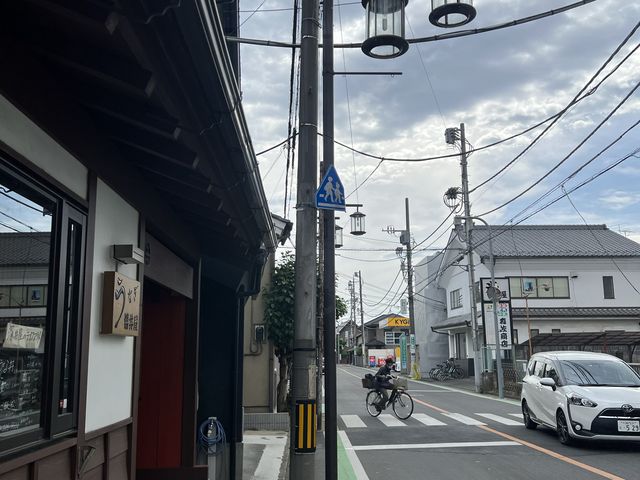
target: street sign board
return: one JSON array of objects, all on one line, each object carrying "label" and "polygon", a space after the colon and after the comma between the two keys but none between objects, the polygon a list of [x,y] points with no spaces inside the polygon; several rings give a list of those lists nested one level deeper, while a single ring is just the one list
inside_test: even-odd
[{"label": "street sign board", "polygon": [[341,182],[335,167],[332,164],[328,169],[316,193],[316,207],[322,209],[344,211],[346,210],[344,188]]}]

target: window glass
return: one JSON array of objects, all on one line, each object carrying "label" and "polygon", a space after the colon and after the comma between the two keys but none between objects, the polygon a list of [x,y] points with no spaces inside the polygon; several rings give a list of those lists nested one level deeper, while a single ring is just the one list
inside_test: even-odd
[{"label": "window glass", "polygon": [[537,293],[539,298],[554,298],[553,282],[552,278],[546,277],[542,277],[537,279]]},{"label": "window glass", "polygon": [[43,407],[43,379],[45,344],[49,314],[49,309],[46,302],[46,289],[50,276],[50,270],[53,216],[55,205],[4,174],[0,174],[0,286],[0,333],[0,440],[41,427],[41,411]]},{"label": "window glass", "polygon": [[567,277],[553,277],[553,284],[554,296],[558,298],[569,298],[569,283]]},{"label": "window glass", "polygon": [[617,361],[595,359],[591,360],[580,360],[564,360],[560,362],[563,373],[569,385],[610,386],[625,386],[640,387],[640,379],[630,367],[625,363]]},{"label": "window glass", "polygon": [[521,298],[522,296],[522,287],[521,278],[517,277],[511,277],[510,279],[509,277],[510,292],[511,296],[517,298]]},{"label": "window glass", "polygon": [[61,362],[62,374],[60,378],[59,397],[59,415],[73,412],[75,408],[76,348],[78,318],[79,314],[79,306],[78,301],[80,285],[80,273],[82,245],[82,225],[70,219],[68,226],[66,268],[65,280],[64,311],[62,334],[62,343]]},{"label": "window glass", "polygon": [[611,276],[603,276],[603,280],[604,298],[607,299],[613,299],[615,298],[614,289],[613,277]]},{"label": "window glass", "polygon": [[569,288],[568,277],[510,277],[509,279],[511,294],[511,298],[569,298]]},{"label": "window glass", "polygon": [[534,372],[534,375],[538,377],[542,378],[544,374],[545,364],[544,362],[538,361],[537,360],[536,365]]},{"label": "window glass", "polygon": [[553,365],[547,365],[545,372],[545,377],[551,378],[557,383],[555,384],[559,384],[559,377],[555,368]]},{"label": "window glass", "polygon": [[463,307],[462,306],[462,296],[461,289],[457,289],[450,292],[450,309],[454,309]]},{"label": "window glass", "polygon": [[529,375],[533,375],[535,370],[536,361],[532,359],[529,363],[528,368],[527,370]]}]

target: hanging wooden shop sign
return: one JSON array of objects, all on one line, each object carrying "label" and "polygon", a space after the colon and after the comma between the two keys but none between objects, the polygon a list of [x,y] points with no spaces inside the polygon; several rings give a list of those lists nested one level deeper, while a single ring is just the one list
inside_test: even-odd
[{"label": "hanging wooden shop sign", "polygon": [[104,275],[102,321],[102,329],[101,333],[125,336],[138,336],[140,327],[140,282],[130,278],[117,272],[107,271]]}]

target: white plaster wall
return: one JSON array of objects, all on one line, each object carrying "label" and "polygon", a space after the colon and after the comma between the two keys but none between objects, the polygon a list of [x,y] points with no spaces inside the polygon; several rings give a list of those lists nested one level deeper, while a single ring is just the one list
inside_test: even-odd
[{"label": "white plaster wall", "polygon": [[[563,258],[559,259],[547,259],[525,260],[520,261],[508,259],[498,261],[496,265],[496,277],[513,276],[558,276],[575,277],[569,279],[570,299],[529,299],[529,307],[637,307],[640,303],[640,295],[630,284],[640,291],[640,258],[619,258],[614,260],[625,275],[619,271],[611,259],[603,258]],[[613,276],[615,299],[604,299],[602,276],[609,276]],[[484,276],[488,276],[488,270],[484,265],[480,265],[476,270]],[[524,307],[524,300],[512,300],[512,307]]]},{"label": "white plaster wall", "polygon": [[57,180],[83,199],[87,199],[88,170],[74,157],[57,143],[4,97],[0,95],[0,139],[35,165]]},{"label": "white plaster wall", "polygon": [[[449,317],[453,317],[468,314],[471,312],[470,294],[468,278],[468,273],[460,267],[450,267],[451,273],[449,281],[446,285],[446,292],[447,290],[446,298],[448,314]],[[450,298],[450,292],[460,288],[462,296],[462,307],[453,309],[451,309]]]},{"label": "white plaster wall", "polygon": [[[138,212],[107,186],[98,179],[97,192],[95,246],[93,262],[93,286],[91,302],[90,338],[89,346],[86,432],[90,432],[132,416],[132,386],[134,351],[132,337],[124,337],[100,334],[102,305],[103,272],[115,270],[111,247],[115,244],[131,244],[138,245]],[[136,265],[120,265],[118,271],[132,278],[136,278]]]}]

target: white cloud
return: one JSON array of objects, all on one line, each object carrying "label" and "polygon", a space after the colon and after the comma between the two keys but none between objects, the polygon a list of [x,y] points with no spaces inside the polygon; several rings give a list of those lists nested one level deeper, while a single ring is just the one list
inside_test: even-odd
[{"label": "white cloud", "polygon": [[[640,2],[624,2],[625,14],[620,16],[620,2],[601,0],[555,16],[515,27],[457,39],[411,45],[406,55],[390,61],[370,60],[359,49],[335,50],[335,71],[402,71],[402,76],[351,76],[335,78],[335,139],[356,148],[383,157],[424,157],[454,152],[444,144],[443,129],[464,122],[469,140],[476,148],[512,135],[563,109],[628,33],[640,15]],[[399,260],[393,260],[397,239],[382,232],[387,225],[404,226],[404,197],[410,198],[412,230],[417,243],[426,237],[449,213],[441,198],[446,188],[461,184],[458,158],[421,163],[384,163],[350,201],[364,204],[368,234],[358,239],[345,235],[345,249],[389,248],[387,252],[345,252],[336,261],[336,270],[347,275],[361,269],[365,282],[388,290],[398,271]],[[592,130],[638,81],[640,53],[636,54],[593,94],[574,107],[543,139],[494,182],[472,194],[473,213],[480,214],[516,196],[561,161]],[[243,103],[256,151],[275,145],[286,137],[289,101],[290,50],[255,46],[241,46]],[[631,231],[640,231],[634,214],[640,195],[637,180],[640,169],[634,157],[570,195],[587,222],[630,226]],[[533,190],[505,208],[487,216],[491,223],[505,222],[565,178],[636,121],[640,105],[640,94],[636,94],[594,137]],[[493,25],[565,5],[566,1],[486,0],[477,4],[478,15],[469,28]],[[469,156],[471,188],[494,174],[526,147],[540,129],[510,142]],[[291,12],[257,12],[242,28],[242,36],[289,42],[291,38]],[[286,155],[276,149],[260,158],[262,175],[271,170],[263,183],[273,211],[282,214]],[[374,169],[378,161],[335,146],[335,162],[348,194]],[[364,11],[359,3],[334,10],[334,35],[336,43],[362,41],[364,34]],[[566,183],[569,189],[637,147],[638,132],[634,131]],[[565,198],[527,221],[531,223],[583,223]],[[424,3],[410,2],[407,8],[411,36],[424,37],[444,32],[428,24]],[[271,0],[263,8],[291,7],[289,2]],[[252,0],[242,5],[247,11],[258,6],[261,0]],[[625,47],[616,58],[616,64],[638,40]],[[345,290],[347,278],[340,277],[339,289]],[[340,214],[342,224],[348,222],[348,214]],[[447,235],[434,246],[444,246]],[[428,252],[416,252],[417,261]],[[345,257],[360,258],[368,262],[350,260]],[[428,72],[431,87],[421,63]]]}]

